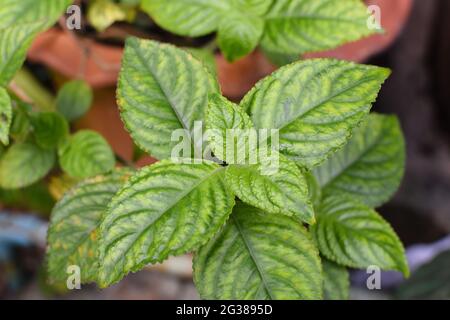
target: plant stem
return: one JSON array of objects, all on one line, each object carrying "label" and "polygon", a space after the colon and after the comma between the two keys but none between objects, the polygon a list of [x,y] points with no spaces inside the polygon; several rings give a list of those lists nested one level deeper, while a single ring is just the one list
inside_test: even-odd
[{"label": "plant stem", "polygon": [[116,161],[122,164],[123,165],[124,165],[131,168],[135,168],[135,164],[125,159],[119,155],[117,154],[115,154]]},{"label": "plant stem", "polygon": [[202,46],[202,49],[210,51],[212,53],[214,53],[218,48],[217,44],[216,39],[214,39],[210,41],[209,42]]},{"label": "plant stem", "polygon": [[30,100],[38,110],[43,111],[55,111],[54,101],[54,97],[46,88],[42,86],[30,72],[24,68],[21,68],[16,74],[13,80],[12,89],[17,95],[24,99]]}]

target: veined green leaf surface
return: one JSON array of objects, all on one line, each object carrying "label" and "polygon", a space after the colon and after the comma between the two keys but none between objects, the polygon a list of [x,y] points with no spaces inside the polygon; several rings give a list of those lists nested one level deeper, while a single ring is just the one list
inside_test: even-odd
[{"label": "veined green leaf surface", "polygon": [[56,148],[59,144],[67,138],[69,134],[69,127],[67,122],[65,118],[61,115],[55,112],[40,112],[31,115],[31,122],[33,129],[33,134],[35,138],[36,142],[41,148],[46,149],[52,149]]},{"label": "veined green leaf surface", "polygon": [[4,145],[9,145],[9,131],[11,126],[12,120],[12,109],[11,100],[6,90],[0,87],[0,142]]},{"label": "veined green leaf surface", "polygon": [[372,207],[379,206],[389,199],[399,187],[404,172],[405,156],[405,144],[399,122],[395,116],[386,116],[372,113],[361,126],[355,130],[352,137],[343,149],[339,151],[319,167],[314,169],[314,173],[323,189],[324,193],[337,195],[341,194],[350,196],[363,202]]},{"label": "veined green leaf surface", "polygon": [[174,147],[179,141],[171,141],[172,135],[176,129],[187,130],[190,134],[194,127],[194,121],[204,121],[204,115],[208,102],[208,93],[220,92],[217,81],[212,77],[202,63],[183,50],[167,44],[162,44],[152,41],[131,38],[127,40],[118,87],[118,100],[122,118],[127,128],[137,145],[142,149],[159,159],[169,158]]},{"label": "veined green leaf surface", "polygon": [[206,49],[189,47],[183,47],[183,49],[189,53],[196,59],[200,61],[207,69],[211,75],[215,78],[217,77],[217,65],[214,53],[210,50]]},{"label": "veined green leaf surface", "polygon": [[241,14],[236,14],[236,15],[228,17],[221,22],[218,29],[218,45],[227,60],[231,62],[243,57],[252,52],[258,44],[264,29],[264,22],[263,18],[256,16],[248,16]]},{"label": "veined green leaf surface", "polygon": [[327,197],[323,199],[321,204],[317,210],[317,223],[312,226],[312,234],[322,254],[327,258],[341,265],[356,268],[365,268],[374,265],[382,269],[399,271],[408,276],[409,270],[402,244],[390,225],[377,213],[366,205],[351,198],[350,197]]},{"label": "veined green leaf surface", "polygon": [[113,169],[115,165],[115,159],[113,151],[106,140],[101,135],[96,132],[88,130],[81,130],[69,138],[59,147],[58,151],[60,164],[62,168],[66,173],[75,178],[85,178],[105,173]]},{"label": "veined green leaf surface", "polygon": [[285,216],[276,216],[265,213],[257,209],[242,204],[238,204],[228,222],[221,232],[211,240],[196,253],[194,259],[194,281],[202,298],[209,299],[319,299],[323,296],[322,269],[318,252],[308,233],[299,221]]},{"label": "veined green leaf surface", "polygon": [[49,276],[54,281],[65,282],[67,278],[67,268],[72,265],[76,265],[80,267],[82,283],[96,281],[98,273],[98,258],[97,254],[98,238],[98,228],[109,204],[114,195],[126,181],[130,173],[128,170],[118,170],[104,176],[99,176],[85,180],[68,191],[56,205],[52,212],[48,233],[47,261]]},{"label": "veined green leaf surface", "polygon": [[220,23],[235,14],[259,16],[263,15],[268,9],[273,0],[143,0],[141,5],[143,10],[149,14],[161,27],[174,33],[179,35],[195,37],[205,35],[216,31],[219,27]]},{"label": "veined green leaf surface", "polygon": [[350,281],[349,277],[349,273],[346,268],[328,260],[322,258],[322,262],[324,277],[324,300],[348,300],[349,298]]},{"label": "veined green leaf surface", "polygon": [[25,23],[30,23],[40,21],[44,22],[44,28],[49,27],[55,23],[59,17],[63,14],[73,1],[74,0],[0,0],[0,30],[14,25]]},{"label": "veined green leaf surface", "polygon": [[55,162],[55,152],[51,150],[45,150],[31,143],[27,142],[25,143],[18,143],[11,146],[5,153],[0,160],[0,187],[7,189],[15,189],[28,186],[36,182],[47,174],[53,166]]},{"label": "veined green leaf surface", "polygon": [[91,87],[85,81],[79,80],[74,80],[64,84],[62,88],[58,92],[56,100],[56,108],[68,121],[72,121],[76,120],[84,115],[89,109],[92,103],[93,97],[93,92]]},{"label": "veined green leaf surface", "polygon": [[226,221],[234,205],[234,197],[225,184],[224,179],[224,168],[212,162],[205,162],[201,164],[176,164],[168,160],[164,160],[141,170],[133,176],[112,200],[108,213],[101,225],[100,250],[100,285],[104,287],[119,280],[130,271],[136,272],[149,263],[161,262],[171,255],[178,255],[196,250],[213,236]]},{"label": "veined green leaf surface", "polygon": [[[232,163],[236,163],[240,161],[245,162],[248,158],[246,155],[250,152],[252,152],[250,144],[251,139],[250,135],[254,132],[254,139],[256,144],[256,131],[252,132],[253,126],[250,118],[241,107],[229,101],[224,97],[219,94],[210,94],[209,101],[205,119],[209,145],[217,158],[225,162]],[[231,141],[231,147],[229,144]]]},{"label": "veined green leaf surface", "polygon": [[12,98],[11,100],[13,107],[13,114],[12,121],[10,129],[10,135],[16,143],[19,142],[25,142],[27,139],[31,130],[30,111],[31,113],[32,108],[31,106],[21,101]]},{"label": "veined green leaf surface", "polygon": [[19,24],[3,29],[0,28],[0,86],[7,86],[17,71],[22,65],[26,57],[26,52],[34,37],[42,28],[42,22],[29,22],[31,23]]},{"label": "veined green leaf surface", "polygon": [[319,205],[322,197],[322,190],[317,180],[311,171],[305,171],[304,174],[308,186],[309,198],[310,200],[314,206]]},{"label": "veined green leaf surface", "polygon": [[226,1],[221,0],[217,1],[205,0],[143,0],[141,5],[142,9],[150,15],[155,21],[159,25],[163,28],[173,33],[181,35],[195,37],[205,35],[216,30],[221,19],[223,11],[227,10],[228,6]]},{"label": "veined green leaf surface", "polygon": [[265,50],[287,54],[300,54],[334,48],[346,42],[354,41],[377,32],[378,30],[370,28],[369,21],[369,13],[362,0],[275,0],[265,18],[266,24],[264,35],[261,44]]},{"label": "veined green leaf surface", "polygon": [[0,0],[0,86],[6,86],[11,80],[16,72],[21,66],[25,59],[27,51],[35,35],[53,25],[70,4],[72,0],[7,0]]},{"label": "veined green leaf surface", "polygon": [[280,155],[279,160],[278,167],[275,172],[265,172],[260,164],[250,165],[231,165],[227,167],[226,174],[226,182],[239,199],[270,214],[284,214],[290,216],[294,216],[309,224],[315,223],[313,207],[309,197],[306,177],[296,165],[296,164]]},{"label": "veined green leaf surface", "polygon": [[350,137],[351,131],[368,113],[383,83],[391,72],[387,69],[331,59],[312,59],[291,64],[279,69],[269,76],[261,80],[242,100],[241,105],[249,113],[254,124],[257,129],[278,129],[280,138],[280,152],[301,165],[310,168],[320,164],[332,153],[344,145]]}]

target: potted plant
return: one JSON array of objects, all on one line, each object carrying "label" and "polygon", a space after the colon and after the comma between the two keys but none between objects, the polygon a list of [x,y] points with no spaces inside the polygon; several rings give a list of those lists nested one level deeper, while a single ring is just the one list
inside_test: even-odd
[{"label": "potted plant", "polygon": [[[67,272],[75,273],[73,287],[90,282],[106,287],[120,280],[127,274],[166,260],[170,256],[194,253],[194,281],[201,296],[207,299],[340,299],[348,297],[349,284],[347,268],[365,268],[374,265],[408,275],[409,271],[402,243],[389,225],[375,210],[395,193],[403,176],[406,146],[396,117],[369,113],[370,109],[391,70],[334,59],[306,59],[287,64],[262,79],[237,104],[223,96],[215,69],[204,51],[136,37],[127,37],[121,64],[116,96],[121,119],[138,149],[160,161],[137,169],[134,157],[130,160],[117,156],[99,132],[77,129],[69,124],[86,114],[92,101],[92,88],[83,80],[73,80],[63,84],[54,101],[37,86],[26,87],[32,80],[20,69],[31,41],[38,34],[53,25],[71,2],[43,0],[16,3],[7,8],[16,18],[2,21],[0,44],[6,54],[0,65],[1,148],[0,169],[0,186],[5,189],[19,189],[48,178],[57,202],[52,211],[48,233],[47,263],[49,279],[60,283],[67,280]],[[195,2],[144,0],[141,7],[159,24],[174,32],[200,36],[217,30],[217,43],[227,60],[236,60],[250,53],[259,43],[268,57],[279,63],[291,61],[301,53],[331,46],[375,32],[366,26],[368,16],[364,4],[351,0],[327,1],[320,7],[315,0],[307,6],[287,5],[290,1],[259,1],[257,5],[235,2],[198,8]],[[292,12],[302,7],[300,16],[315,13],[340,15],[340,19],[315,22],[308,36],[289,26],[305,23],[304,18],[291,22]],[[115,19],[129,19],[136,3],[112,7]],[[351,13],[351,31],[342,32],[349,22],[341,19],[342,12]],[[102,20],[94,22],[98,29],[110,24]],[[101,9],[112,2],[97,0]],[[293,47],[286,46],[286,40],[297,42]],[[86,59],[79,74],[85,74]],[[86,53],[85,58],[99,59]]]}]

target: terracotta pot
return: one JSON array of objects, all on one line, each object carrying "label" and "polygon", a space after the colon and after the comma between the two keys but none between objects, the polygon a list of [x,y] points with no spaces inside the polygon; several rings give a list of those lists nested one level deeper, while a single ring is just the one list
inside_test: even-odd
[{"label": "terracotta pot", "polygon": [[85,39],[79,41],[69,33],[56,29],[51,29],[37,36],[28,53],[28,59],[34,62],[43,63],[55,71],[60,73],[70,79],[77,78],[81,76],[92,86],[96,88],[111,86],[115,85],[120,67],[123,52],[123,48],[104,45]]}]

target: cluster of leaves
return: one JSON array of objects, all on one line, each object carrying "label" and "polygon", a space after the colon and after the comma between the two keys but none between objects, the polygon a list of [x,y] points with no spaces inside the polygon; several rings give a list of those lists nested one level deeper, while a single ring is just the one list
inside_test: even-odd
[{"label": "cluster of leaves", "polygon": [[77,179],[81,179],[107,172],[113,169],[115,165],[115,157],[109,145],[102,136],[92,130],[82,130],[70,135],[69,122],[79,118],[87,111],[91,103],[92,95],[91,89],[83,82],[75,80],[65,84],[58,93],[55,105],[55,111],[39,111],[33,110],[32,106],[23,102],[16,98],[11,99],[6,93],[4,102],[11,106],[12,118],[12,125],[7,139],[9,146],[4,151],[0,159],[0,187],[6,189],[16,189],[30,186],[46,176],[55,166],[58,160],[59,165],[63,172],[70,177]]},{"label": "cluster of leaves", "polygon": [[[162,161],[139,170],[117,169],[108,174],[85,180],[65,194],[53,210],[48,236],[48,272],[54,281],[65,281],[67,266],[76,264],[81,267],[82,282],[96,282],[104,288],[151,263],[161,262],[170,256],[194,252],[194,280],[201,296],[210,299],[340,299],[347,297],[349,282],[346,267],[363,268],[372,265],[409,274],[402,244],[390,226],[373,208],[389,199],[400,183],[404,164],[404,141],[396,117],[368,113],[390,71],[383,68],[327,59],[301,61],[286,66],[260,81],[238,105],[221,96],[217,80],[202,63],[182,49],[152,41],[129,38],[126,44],[117,95],[123,121],[138,146]],[[262,175],[260,169],[264,164],[229,164],[216,140],[210,140],[209,147],[221,161],[215,162],[204,160],[199,163],[180,163],[170,159],[175,142],[171,141],[171,133],[177,129],[194,130],[194,121],[202,121],[206,127],[223,132],[229,129],[278,129],[280,139],[279,171],[271,175]]]},{"label": "cluster of leaves", "polygon": [[83,130],[71,136],[68,123],[82,117],[88,110],[92,101],[92,90],[85,82],[76,80],[66,83],[58,93],[53,106],[48,110],[39,110],[23,102],[6,88],[22,65],[25,59],[27,49],[38,32],[42,31],[54,24],[71,2],[66,0],[16,1],[2,0],[0,11],[0,46],[2,53],[0,65],[0,140],[3,146],[0,161],[0,187],[4,189],[15,189],[30,186],[44,177],[55,167],[57,158],[62,170],[70,177],[80,179],[110,171],[115,166],[115,159],[111,148],[101,136],[93,131]]},{"label": "cluster of leaves", "polygon": [[0,1],[0,40],[1,56],[0,65],[0,141],[6,146],[9,142],[8,134],[12,123],[13,113],[11,100],[5,88],[10,82],[25,60],[28,48],[36,35],[50,26],[56,21],[71,1],[67,0],[59,0],[55,1],[49,0],[40,1],[28,0],[21,1],[7,0]]},{"label": "cluster of leaves", "polygon": [[347,42],[356,40],[379,31],[373,29],[369,29],[367,23],[369,16],[367,9],[361,0],[184,0],[142,0],[141,8],[150,15],[158,25],[167,30],[178,35],[196,37],[217,32],[217,43],[227,60],[233,61],[248,54],[260,45],[263,51],[276,63],[283,64],[288,60],[297,60],[298,56],[305,53],[330,49]]},{"label": "cluster of leaves", "polygon": [[380,29],[369,29],[368,22],[370,15],[362,0],[170,0],[91,0],[88,9],[88,20],[98,31],[102,31],[117,21],[134,22],[139,7],[161,27],[179,36],[198,37],[216,33],[218,46],[228,61],[234,61],[245,56],[254,50],[258,45],[275,64],[282,65],[295,60],[304,53],[320,51],[334,48],[346,42],[354,41],[380,31]]}]

